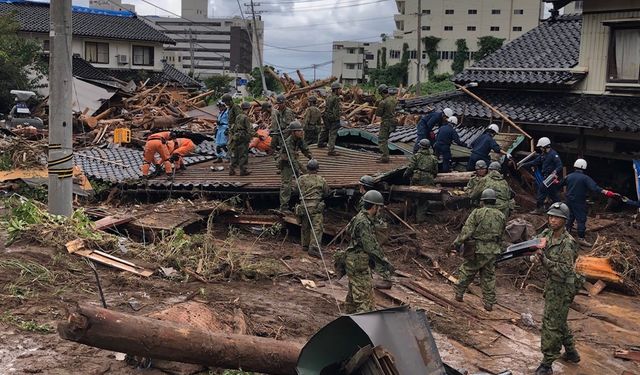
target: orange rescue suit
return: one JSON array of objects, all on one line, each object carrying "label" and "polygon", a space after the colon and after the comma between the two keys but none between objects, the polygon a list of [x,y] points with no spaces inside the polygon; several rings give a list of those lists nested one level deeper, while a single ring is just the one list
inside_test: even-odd
[{"label": "orange rescue suit", "polygon": [[168,143],[169,149],[169,153],[172,155],[178,155],[178,159],[175,163],[176,168],[182,167],[183,163],[183,158],[189,155],[195,151],[196,146],[192,140],[187,138],[177,138],[177,139]]},{"label": "orange rescue suit", "polygon": [[258,137],[253,137],[250,143],[249,148],[255,148],[263,152],[269,152],[272,138],[269,134],[270,134],[268,129],[258,129],[257,132]]},{"label": "orange rescue suit", "polygon": [[[170,137],[170,132],[161,132],[150,135],[147,139],[144,149],[143,157],[142,172],[143,176],[148,176],[151,163],[152,164],[157,165],[162,164],[166,173],[171,175],[172,169],[171,163],[169,161],[170,153],[167,144]],[[160,160],[156,159],[156,155],[160,155]]]}]

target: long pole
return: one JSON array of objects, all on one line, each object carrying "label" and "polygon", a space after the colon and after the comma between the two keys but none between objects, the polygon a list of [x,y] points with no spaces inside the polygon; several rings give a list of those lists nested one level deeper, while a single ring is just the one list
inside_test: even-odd
[{"label": "long pole", "polygon": [[189,29],[189,39],[190,59],[190,76],[193,78],[195,74],[195,69],[194,64],[195,66],[194,55],[194,46],[192,33],[192,29],[190,27]]},{"label": "long pole", "polygon": [[254,33],[253,44],[254,42],[258,53],[258,57],[260,68],[261,78],[263,89],[263,94],[266,95],[268,90],[267,89],[266,81],[264,73],[264,69],[260,47],[260,41],[258,35],[257,29],[257,25],[254,6],[254,2],[255,1],[251,0],[250,3],[253,22],[252,24]]},{"label": "long pole", "polygon": [[50,95],[49,100],[49,151],[48,155],[49,171],[48,200],[48,209],[51,214],[70,216],[72,212],[72,177],[73,157],[72,134],[72,61],[71,47],[72,39],[72,0],[50,0],[50,24],[51,50],[49,66]]},{"label": "long pole", "polygon": [[422,8],[421,6],[422,0],[418,0],[417,23],[417,52],[416,56],[417,62],[416,85],[416,95],[419,96],[421,95],[421,37],[422,15]]}]

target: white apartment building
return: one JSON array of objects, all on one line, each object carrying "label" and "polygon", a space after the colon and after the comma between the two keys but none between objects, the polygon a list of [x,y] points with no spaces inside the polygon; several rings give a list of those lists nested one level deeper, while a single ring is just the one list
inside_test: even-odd
[{"label": "white apartment building", "polygon": [[[469,52],[469,58],[473,59],[475,53],[478,49],[478,37],[489,36],[505,39],[505,44],[539,25],[540,16],[543,12],[542,1],[529,0],[395,0],[398,13],[394,15],[395,29],[391,37],[384,42],[369,44],[376,45],[380,50],[384,46],[387,65],[393,65],[400,62],[404,43],[408,44],[410,57],[409,72],[409,85],[415,84],[417,75],[418,9],[420,4],[421,38],[431,36],[441,38],[437,46],[438,56],[438,64],[435,74],[452,73],[452,65],[456,52],[456,40],[465,38]],[[351,57],[339,48],[353,42],[334,42],[333,55],[333,74],[344,79],[359,80],[364,79],[364,72],[349,68],[353,62],[344,60],[344,56]],[[420,80],[425,81],[429,78],[426,66],[429,60],[422,44],[421,50]],[[370,50],[376,58],[378,53]],[[376,65],[369,64],[370,69]],[[468,60],[466,66],[473,61]],[[350,78],[356,74],[358,78]]]},{"label": "white apartment building", "polygon": [[366,68],[376,68],[378,64],[378,54],[383,44],[384,43],[378,42],[334,41],[332,58],[333,62],[332,67],[332,76],[340,78],[344,84],[354,85],[362,81],[363,78],[368,78],[365,72]]},{"label": "white apartment building", "polygon": [[128,11],[135,12],[135,5],[131,4],[123,4],[121,0],[90,0],[89,5],[90,8],[94,8],[101,9],[119,11]]},{"label": "white apartment building", "polygon": [[[256,24],[257,38],[253,35],[253,21],[249,17],[246,21],[239,17],[229,18],[208,18],[208,0],[182,0],[182,17],[171,17],[145,16],[144,19],[176,42],[175,46],[165,46],[165,60],[183,73],[192,74],[196,78],[203,79],[213,75],[228,74],[238,74],[243,76],[259,65],[259,54],[263,53],[264,24],[262,20],[258,19]],[[256,39],[257,43],[252,44],[251,39]]]}]

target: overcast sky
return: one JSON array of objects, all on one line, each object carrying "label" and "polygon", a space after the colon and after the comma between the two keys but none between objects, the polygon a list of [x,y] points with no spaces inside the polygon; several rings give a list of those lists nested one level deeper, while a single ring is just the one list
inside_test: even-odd
[{"label": "overcast sky", "polygon": [[[391,34],[394,29],[393,15],[397,12],[394,0],[260,0],[261,7],[257,8],[263,11],[262,17],[265,23],[265,46],[264,55],[266,64],[274,65],[281,71],[288,72],[293,70],[331,61],[331,49],[333,40],[349,40],[378,41],[381,33]],[[149,15],[172,16],[149,3],[177,14],[181,14],[180,0],[124,0],[123,3],[135,4],[138,15]],[[237,0],[210,0],[210,17],[226,17],[239,16],[240,12]],[[325,77],[330,75],[332,65],[328,64],[318,68],[317,77]],[[89,0],[74,0],[74,4],[88,6]],[[313,69],[305,69],[304,73],[310,80],[313,76]],[[240,0],[244,12],[244,4],[249,0]]]}]

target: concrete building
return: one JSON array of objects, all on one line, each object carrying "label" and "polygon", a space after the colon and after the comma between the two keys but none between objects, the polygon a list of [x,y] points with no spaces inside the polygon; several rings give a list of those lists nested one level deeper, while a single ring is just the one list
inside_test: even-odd
[{"label": "concrete building", "polygon": [[365,68],[376,68],[378,64],[378,59],[383,43],[375,42],[333,41],[333,47],[332,58],[333,62],[332,67],[332,76],[341,78],[343,83],[353,85],[362,82],[363,77],[368,79]]},{"label": "concrete building", "polygon": [[[144,19],[176,42],[176,46],[165,46],[165,60],[184,73],[192,74],[200,80],[213,75],[228,74],[243,76],[259,65],[259,55],[263,50],[264,22],[258,18],[257,25],[257,39],[253,34],[253,23],[251,19],[244,20],[238,17],[230,18],[208,18],[208,0],[182,0],[182,17],[169,17],[145,16]],[[252,44],[251,39],[256,39],[257,43]]]},{"label": "concrete building", "polygon": [[90,0],[89,5],[90,8],[119,11],[128,11],[135,12],[135,5],[131,4],[123,4],[121,0]]},{"label": "concrete building", "polygon": [[[542,2],[529,0],[478,0],[473,2],[462,0],[419,0],[421,8],[421,37],[433,36],[441,39],[437,45],[438,63],[435,74],[452,73],[452,65],[456,52],[456,40],[465,39],[469,50],[469,60],[466,66],[473,62],[474,53],[478,50],[478,37],[489,36],[505,39],[505,43],[517,38],[538,25],[543,6]],[[409,84],[415,84],[417,75],[417,61],[416,57],[418,40],[417,32],[418,24],[418,0],[396,0],[398,13],[394,17],[396,27],[391,37],[382,43],[373,43],[385,48],[386,61],[389,66],[400,62],[404,43],[408,44],[410,57],[409,72]],[[346,45],[345,41],[334,45],[334,74],[347,71],[346,64],[352,64],[352,61],[343,61],[343,56],[349,56],[338,49],[338,45]],[[421,48],[421,80],[425,82],[428,78],[426,65],[429,61],[423,44]],[[365,75],[361,70],[357,79],[361,80]],[[377,51],[373,54],[377,57]]]}]

